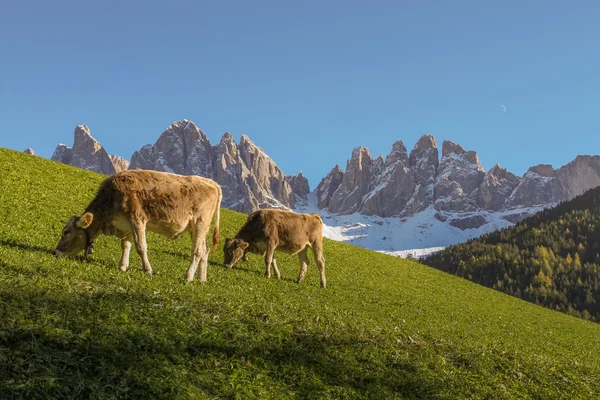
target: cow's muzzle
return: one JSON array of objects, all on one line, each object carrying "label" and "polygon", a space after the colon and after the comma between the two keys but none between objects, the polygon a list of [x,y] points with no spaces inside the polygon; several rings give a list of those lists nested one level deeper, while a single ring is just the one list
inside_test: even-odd
[{"label": "cow's muzzle", "polygon": [[58,257],[63,255],[63,253],[57,249],[56,249],[51,253],[55,256]]},{"label": "cow's muzzle", "polygon": [[224,267],[229,268],[231,269],[233,266],[233,264],[224,264]]}]

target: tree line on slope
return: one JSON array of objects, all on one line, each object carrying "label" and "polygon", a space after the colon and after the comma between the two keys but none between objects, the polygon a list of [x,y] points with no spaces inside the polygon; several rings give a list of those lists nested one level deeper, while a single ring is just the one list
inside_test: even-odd
[{"label": "tree line on slope", "polygon": [[554,208],[543,211],[515,225],[445,249],[422,260],[427,265],[534,303],[586,319],[600,321],[600,220],[600,186]]}]

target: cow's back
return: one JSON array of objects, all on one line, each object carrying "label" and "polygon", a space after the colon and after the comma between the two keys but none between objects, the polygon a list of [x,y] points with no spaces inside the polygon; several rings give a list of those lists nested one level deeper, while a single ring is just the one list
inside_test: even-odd
[{"label": "cow's back", "polygon": [[247,241],[254,241],[258,242],[266,240],[271,237],[276,237],[279,243],[284,247],[287,245],[293,245],[301,243],[311,243],[322,240],[322,221],[318,215],[306,214],[300,214],[288,211],[268,209],[264,209],[256,211],[250,215],[246,223],[237,236]]},{"label": "cow's back", "polygon": [[111,208],[116,212],[134,213],[149,220],[181,220],[197,214],[207,205],[212,205],[217,200],[219,193],[218,184],[211,180],[196,176],[184,176],[154,171],[137,170],[119,172],[111,176],[102,183],[97,196],[101,202],[108,203],[103,208]]}]

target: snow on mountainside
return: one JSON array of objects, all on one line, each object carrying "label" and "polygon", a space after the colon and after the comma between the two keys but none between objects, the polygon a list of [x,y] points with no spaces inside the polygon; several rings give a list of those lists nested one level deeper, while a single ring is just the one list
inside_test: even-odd
[{"label": "snow on mountainside", "polygon": [[460,213],[460,218],[480,216],[488,222],[476,228],[463,230],[451,225],[452,218],[455,213],[448,213],[446,221],[440,221],[436,216],[437,212],[434,207],[430,206],[421,212],[406,218],[369,216],[357,213],[341,215],[332,213],[318,208],[317,195],[315,191],[307,195],[307,201],[297,206],[295,211],[305,213],[319,213],[323,219],[324,227],[323,236],[333,240],[346,242],[354,245],[379,251],[394,255],[405,256],[410,252],[415,257],[419,257],[451,245],[463,242],[489,232],[511,226],[511,216],[526,215],[531,215],[545,208],[540,206],[534,207],[516,208],[504,211],[481,211],[470,213]]}]

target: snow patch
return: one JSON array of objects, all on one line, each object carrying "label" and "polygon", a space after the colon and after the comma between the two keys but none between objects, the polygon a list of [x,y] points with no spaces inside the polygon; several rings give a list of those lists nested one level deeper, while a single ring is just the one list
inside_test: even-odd
[{"label": "snow patch", "polygon": [[[305,213],[311,213],[315,212],[321,215],[324,225],[323,232],[324,237],[334,240],[346,242],[357,246],[404,257],[411,253],[416,258],[438,251],[448,246],[460,243],[487,233],[514,225],[504,217],[518,214],[526,214],[531,215],[545,208],[541,206],[518,208],[498,212],[484,211],[458,213],[438,211],[432,206],[407,218],[384,218],[376,216],[368,216],[357,213],[346,215],[338,215],[318,208],[316,190],[308,195],[306,203],[298,204],[295,211]],[[482,216],[486,222],[478,228],[462,230],[449,224],[452,220],[469,218],[477,215]],[[436,214],[446,217],[443,222],[436,218]]]}]

